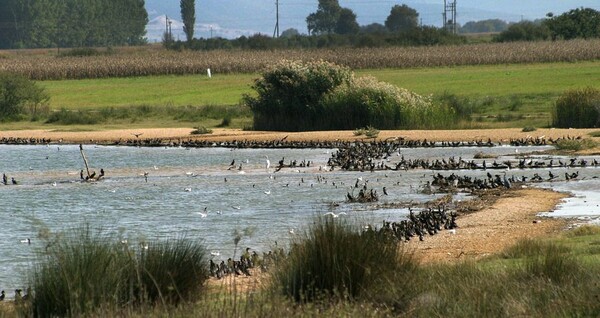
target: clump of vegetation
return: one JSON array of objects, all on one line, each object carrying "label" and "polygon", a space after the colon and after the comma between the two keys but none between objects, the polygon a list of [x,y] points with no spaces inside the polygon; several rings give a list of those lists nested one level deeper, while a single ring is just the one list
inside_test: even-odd
[{"label": "clump of vegetation", "polygon": [[203,126],[197,126],[199,127],[194,127],[194,129],[190,134],[194,135],[211,134],[213,131],[210,129]]},{"label": "clump of vegetation", "polygon": [[555,109],[553,116],[553,126],[561,128],[591,128],[600,126],[600,89],[589,87],[584,89],[570,90],[561,95],[556,102]]},{"label": "clump of vegetation", "polygon": [[[344,299],[349,300],[368,299],[376,294],[368,291],[377,290],[382,291],[391,286],[391,278],[401,276],[407,279],[403,282],[394,280],[397,288],[402,289],[410,284],[410,277],[417,268],[417,263],[410,254],[401,251],[392,236],[385,233],[362,229],[358,226],[345,221],[332,218],[317,217],[307,232],[299,238],[293,241],[289,255],[277,269],[273,275],[275,288],[298,302],[307,302],[326,299]],[[396,301],[403,301],[402,297],[398,297]]]},{"label": "clump of vegetation", "polygon": [[597,131],[589,133],[590,136],[593,137],[600,137],[600,131]]},{"label": "clump of vegetation", "polygon": [[354,130],[353,134],[355,135],[353,136],[361,136],[363,135],[367,137],[368,138],[377,138],[380,132],[379,130],[371,126],[368,126],[364,128],[359,128]]},{"label": "clump of vegetation", "polygon": [[152,306],[158,304],[168,306],[197,297],[201,294],[203,285],[208,277],[206,266],[206,252],[202,245],[182,238],[164,243],[152,243],[147,245],[129,246],[127,241],[119,240],[100,230],[96,233],[86,226],[54,239],[32,270],[31,288],[35,291],[30,303],[32,313],[42,317],[67,316],[77,316],[93,313],[100,309],[117,312],[125,308],[133,308],[137,306]]},{"label": "clump of vegetation", "polygon": [[522,132],[532,132],[537,130],[538,129],[532,126],[525,126],[522,130]]},{"label": "clump of vegetation", "polygon": [[586,138],[584,139],[561,139],[556,142],[555,146],[558,150],[571,151],[577,151],[594,148],[598,146],[598,143],[591,139]]},{"label": "clump of vegetation", "polygon": [[447,127],[456,120],[455,112],[445,105],[435,104],[428,98],[423,97],[404,89],[366,77],[355,78],[349,69],[325,62],[313,62],[307,63],[283,61],[263,74],[263,78],[257,79],[253,88],[258,92],[257,97],[245,96],[244,101],[254,113],[254,128],[258,130],[271,130],[294,131],[351,129],[356,127],[375,126],[381,129],[416,128],[432,128]]},{"label": "clump of vegetation", "polygon": [[38,111],[48,102],[49,97],[43,88],[38,86],[36,83],[20,75],[16,75],[2,72],[0,72],[0,121],[19,120],[28,112],[33,118],[39,115]]},{"label": "clump of vegetation", "polygon": [[232,118],[229,116],[225,116],[222,120],[218,127],[226,127],[230,126]]},{"label": "clump of vegetation", "polygon": [[184,239],[178,239],[160,242],[152,242],[140,249],[137,258],[137,266],[134,278],[139,279],[139,293],[151,304],[177,304],[181,302],[194,301],[201,293],[205,283],[209,276],[208,269],[206,265],[206,251],[203,246],[193,241]]},{"label": "clump of vegetation", "polygon": [[60,111],[51,112],[46,121],[46,123],[50,124],[71,125],[88,125],[97,124],[105,121],[105,118],[102,113],[93,113],[85,111],[68,110],[63,107]]},{"label": "clump of vegetation", "polygon": [[257,92],[257,98],[245,94],[244,99],[245,104],[249,106],[254,115],[254,128],[258,130],[273,130],[290,131],[319,130],[319,124],[326,122],[329,118],[324,118],[324,109],[321,102],[324,96],[343,83],[350,81],[352,74],[348,68],[322,61],[304,63],[297,61],[284,61],[278,63],[263,73],[262,77],[256,80],[252,88]]}]

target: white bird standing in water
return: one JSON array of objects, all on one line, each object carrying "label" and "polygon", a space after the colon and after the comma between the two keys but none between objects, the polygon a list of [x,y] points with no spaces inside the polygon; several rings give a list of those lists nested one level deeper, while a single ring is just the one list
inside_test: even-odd
[{"label": "white bird standing in water", "polygon": [[265,155],[266,159],[265,166],[266,170],[268,171],[270,167],[270,161],[267,155]]}]

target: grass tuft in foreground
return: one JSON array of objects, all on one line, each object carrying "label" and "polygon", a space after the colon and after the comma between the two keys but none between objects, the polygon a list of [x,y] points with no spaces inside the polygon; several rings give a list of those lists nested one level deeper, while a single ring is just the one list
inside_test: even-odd
[{"label": "grass tuft in foreground", "polygon": [[139,307],[150,307],[157,304],[170,305],[198,298],[208,277],[205,258],[205,249],[201,244],[184,239],[179,239],[166,242],[153,243],[135,248],[102,231],[95,232],[86,226],[67,233],[63,238],[57,239],[41,256],[32,271],[31,286],[34,292],[30,310],[34,315],[42,317],[67,316],[80,316],[100,311],[117,312],[124,309],[133,309]]},{"label": "grass tuft in foreground", "polygon": [[[404,301],[405,297],[396,297],[404,292],[404,286],[409,283],[410,279],[396,281],[392,278],[404,277],[410,278],[412,272],[417,269],[417,263],[411,255],[399,249],[392,235],[363,229],[344,220],[322,217],[317,217],[306,233],[293,241],[289,256],[274,273],[274,286],[292,299],[301,303],[327,299],[350,300],[367,299],[375,297],[398,304]],[[389,298],[391,290],[399,293]]]}]

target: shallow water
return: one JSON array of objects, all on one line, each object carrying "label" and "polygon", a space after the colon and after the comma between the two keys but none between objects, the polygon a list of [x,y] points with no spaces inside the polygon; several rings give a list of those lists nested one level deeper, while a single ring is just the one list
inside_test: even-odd
[{"label": "shallow water", "polygon": [[[369,181],[369,187],[379,191],[381,204],[396,202],[424,202],[436,197],[419,193],[419,186],[430,180],[433,172],[428,170],[361,172],[325,171],[324,167],[334,149],[305,149],[145,148],[102,146],[85,146],[85,152],[92,171],[106,170],[106,180],[94,183],[79,183],[79,170],[85,168],[77,145],[24,146],[0,145],[0,172],[16,179],[19,185],[0,185],[0,211],[3,238],[0,242],[0,289],[11,290],[24,287],[26,271],[39,250],[43,249],[45,242],[37,237],[40,230],[46,228],[55,233],[87,223],[94,228],[101,228],[131,242],[186,236],[203,241],[211,252],[219,251],[224,260],[234,254],[233,230],[252,229],[252,234],[242,238],[239,248],[251,247],[261,253],[277,246],[286,246],[291,236],[301,232],[315,215],[328,212],[343,213],[359,222],[379,224],[384,220],[401,220],[407,216],[407,209],[383,209],[374,204],[348,204],[343,201],[358,177]],[[407,158],[446,159],[453,155],[468,160],[477,152],[505,155],[497,160],[502,161],[514,154],[547,149],[548,147],[516,147],[503,146],[492,148],[436,148],[402,149],[401,153]],[[591,179],[600,175],[600,168],[581,168],[580,181],[543,183],[539,185],[572,192],[578,196],[563,204],[557,214],[571,215],[567,211],[580,208],[592,198],[599,204],[595,190],[599,188],[598,179]],[[285,168],[275,174],[273,168],[283,156],[287,164],[291,160],[313,162],[310,168]],[[549,169],[507,171],[507,176],[530,176],[536,172],[546,176]],[[484,171],[449,171],[440,173],[479,176],[485,175]],[[235,159],[237,165],[242,164],[242,170],[228,170],[230,162]],[[558,176],[574,169],[552,169]],[[597,217],[600,211],[591,209],[586,216]],[[269,171],[264,168],[268,156],[271,164]],[[388,189],[389,196],[381,195],[384,185]],[[31,245],[19,241],[31,238]],[[396,154],[391,163],[401,158]],[[143,173],[148,172],[147,182]]]}]

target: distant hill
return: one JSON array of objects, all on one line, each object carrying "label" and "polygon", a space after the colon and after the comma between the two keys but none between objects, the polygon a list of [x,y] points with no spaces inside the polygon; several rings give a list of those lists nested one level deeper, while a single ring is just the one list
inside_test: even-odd
[{"label": "distant hill", "polygon": [[[275,27],[275,0],[196,0],[196,28],[195,37],[205,37],[216,36],[231,38],[259,33],[272,35]],[[587,7],[600,10],[600,0],[570,0],[550,1],[528,0],[457,0],[457,20],[459,24],[474,21],[496,18],[511,22],[523,19],[532,20],[542,18],[549,12],[557,14],[579,7]],[[411,0],[401,1],[379,0],[339,0],[340,5],[351,9],[356,13],[359,24],[383,23],[388,15],[392,6],[399,3],[408,5],[418,11],[423,25],[442,26],[443,0]],[[180,17],[179,0],[146,0],[146,6],[150,20],[147,29],[147,35],[150,42],[160,41],[165,28],[165,16],[172,20],[172,29],[175,38],[184,39]],[[306,33],[306,17],[317,9],[318,0],[279,0],[280,31],[293,27],[302,33]]]}]

